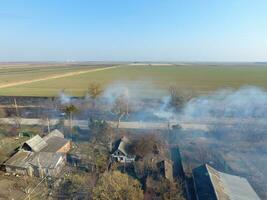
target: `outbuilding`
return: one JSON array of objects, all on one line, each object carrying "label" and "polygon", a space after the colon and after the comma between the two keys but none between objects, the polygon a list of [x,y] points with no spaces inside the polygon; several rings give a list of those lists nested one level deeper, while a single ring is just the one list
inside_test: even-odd
[{"label": "outbuilding", "polygon": [[242,177],[228,174],[218,171],[209,165],[207,164],[201,166],[194,169],[193,172],[193,177],[197,200],[260,200],[257,194],[251,186],[247,180],[247,179]]},{"label": "outbuilding", "polygon": [[37,135],[30,139],[25,142],[21,147],[18,152],[17,152],[7,160],[4,164],[6,171],[10,173],[33,176],[41,177],[48,176],[54,176],[58,175],[61,170],[66,162],[66,153],[70,150],[71,146],[70,141],[64,138],[63,134],[57,130],[50,132],[47,136],[42,138],[38,135]]}]

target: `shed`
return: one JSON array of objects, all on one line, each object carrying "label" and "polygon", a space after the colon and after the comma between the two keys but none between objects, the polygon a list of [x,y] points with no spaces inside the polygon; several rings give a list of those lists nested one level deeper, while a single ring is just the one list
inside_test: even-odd
[{"label": "shed", "polygon": [[220,172],[213,168],[207,164],[205,164],[193,170],[193,176],[196,193],[198,200],[260,200],[260,199],[254,190],[249,183],[245,178]]},{"label": "shed", "polygon": [[5,163],[6,172],[10,173],[14,173],[26,175],[28,174],[28,161],[33,154],[32,152],[24,151],[18,151],[17,153],[13,155],[10,159],[8,159]]},{"label": "shed", "polygon": [[159,171],[161,175],[162,176],[170,181],[173,181],[173,167],[171,161],[165,160],[163,160],[159,162],[158,161],[157,166]]},{"label": "shed", "polygon": [[65,163],[66,158],[65,154],[61,153],[43,152],[39,152],[37,153],[28,160],[29,164],[33,170],[32,172],[34,176],[40,177],[49,176],[56,176],[61,170]]}]

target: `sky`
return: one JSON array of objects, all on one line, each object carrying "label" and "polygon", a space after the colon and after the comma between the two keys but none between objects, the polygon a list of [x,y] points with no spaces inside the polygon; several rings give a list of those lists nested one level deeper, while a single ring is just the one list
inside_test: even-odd
[{"label": "sky", "polygon": [[192,62],[201,61],[257,61],[262,62],[267,60],[267,0],[261,0],[0,0],[0,62],[17,61],[155,61],[188,61]]}]

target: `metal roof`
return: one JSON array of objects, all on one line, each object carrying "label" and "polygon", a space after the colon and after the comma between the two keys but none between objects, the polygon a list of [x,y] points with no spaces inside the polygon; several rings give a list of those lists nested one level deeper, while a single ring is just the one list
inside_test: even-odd
[{"label": "metal roof", "polygon": [[260,200],[260,199],[254,190],[249,183],[245,178],[241,177],[220,172],[216,170],[207,164],[199,167],[193,170],[194,181],[197,195],[199,200],[205,199],[205,200],[209,199],[213,200]]},{"label": "metal roof", "polygon": [[46,142],[47,144],[48,145],[41,150],[43,152],[56,152],[70,141],[66,139],[61,137],[53,136],[48,138],[47,138]]},{"label": "metal roof", "polygon": [[44,139],[43,139],[38,135],[37,135],[32,138],[26,141],[25,144],[26,144],[33,150],[31,151],[38,152],[44,148],[47,144]]},{"label": "metal roof", "polygon": [[63,159],[64,154],[62,153],[44,152],[37,152],[39,153],[35,153],[35,155],[30,158],[29,161],[30,164],[37,167],[46,168],[52,169],[57,167],[57,166]]},{"label": "metal roof", "polygon": [[121,137],[120,143],[118,147],[118,151],[119,149],[123,154],[128,155],[127,148],[127,144],[128,146],[129,142],[128,138],[124,137],[122,139]]},{"label": "metal roof", "polygon": [[9,159],[5,162],[5,165],[9,166],[13,166],[23,168],[27,168],[28,164],[28,161],[33,154],[32,152],[24,151],[19,151],[15,154]]},{"label": "metal roof", "polygon": [[46,141],[52,137],[57,137],[64,138],[64,134],[57,129],[54,129],[54,130],[44,137],[42,138]]}]

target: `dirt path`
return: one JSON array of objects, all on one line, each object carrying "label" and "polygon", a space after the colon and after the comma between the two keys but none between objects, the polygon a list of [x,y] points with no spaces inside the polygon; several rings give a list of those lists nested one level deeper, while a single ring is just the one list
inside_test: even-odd
[{"label": "dirt path", "polygon": [[[130,121],[132,122],[121,121],[119,127],[121,129],[143,129],[147,130],[151,129],[156,130],[165,130],[170,128],[173,124],[170,124],[166,122],[146,122]],[[0,124],[16,124],[18,123],[22,125],[46,125],[48,121],[37,118],[18,118],[16,119],[12,118],[0,118]],[[186,122],[182,122],[178,124],[185,130],[198,130],[207,131],[210,129],[209,128],[207,124],[191,123]],[[78,126],[82,129],[88,129],[88,120],[73,120],[73,126]],[[111,127],[116,128],[117,126],[117,122],[115,121],[107,121],[107,122]],[[57,119],[50,119],[49,122],[50,125],[55,125],[60,121]],[[69,126],[69,124],[68,120],[64,120],[64,122],[65,126]]]},{"label": "dirt path", "polygon": [[1,85],[0,83],[0,89],[16,86],[18,86],[26,84],[38,82],[43,81],[54,79],[69,77],[77,75],[79,75],[94,72],[107,70],[117,68],[120,66],[112,66],[114,67],[109,67],[94,69],[84,70],[73,72],[66,73],[62,74],[53,75],[46,77],[40,78],[29,80],[20,81],[11,83],[3,84]]}]

